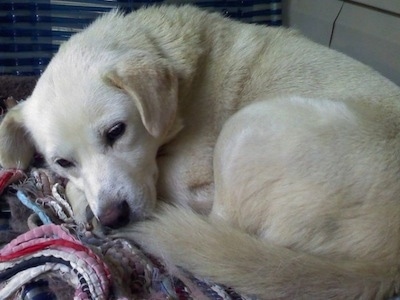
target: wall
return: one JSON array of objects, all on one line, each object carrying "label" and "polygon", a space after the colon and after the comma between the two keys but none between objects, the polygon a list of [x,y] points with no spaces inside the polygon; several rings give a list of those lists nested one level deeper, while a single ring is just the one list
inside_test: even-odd
[{"label": "wall", "polygon": [[320,43],[345,53],[371,66],[385,76],[400,85],[400,0],[357,0],[351,1],[329,0],[283,0],[283,25],[297,28],[310,38]]}]

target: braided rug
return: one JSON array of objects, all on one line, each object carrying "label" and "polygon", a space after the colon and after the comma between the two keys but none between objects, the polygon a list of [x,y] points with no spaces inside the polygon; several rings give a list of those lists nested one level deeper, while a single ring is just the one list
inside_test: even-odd
[{"label": "braided rug", "polygon": [[[161,260],[146,254],[137,247],[125,240],[96,236],[88,224],[77,224],[74,219],[74,214],[64,194],[65,181],[46,169],[42,168],[33,168],[28,172],[11,169],[0,169],[0,184],[1,202],[2,231],[13,231],[12,227],[5,225],[17,217],[4,201],[15,201],[14,206],[23,206],[28,213],[26,219],[17,221],[26,223],[26,231],[13,236],[9,234],[9,241],[1,241],[6,242],[0,250],[0,299],[93,299],[97,300],[108,299],[233,299],[252,299],[237,294],[231,289],[195,277],[185,270],[177,269],[173,271],[166,270]],[[41,294],[44,298],[33,298]]]}]

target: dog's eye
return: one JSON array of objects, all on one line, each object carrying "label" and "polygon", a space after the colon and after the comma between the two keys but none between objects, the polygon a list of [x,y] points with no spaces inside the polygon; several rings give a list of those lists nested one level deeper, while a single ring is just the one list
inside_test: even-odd
[{"label": "dog's eye", "polygon": [[69,168],[74,166],[74,164],[72,162],[65,159],[58,159],[54,162],[63,168]]},{"label": "dog's eye", "polygon": [[124,123],[120,122],[118,123],[117,123],[112,127],[110,128],[106,134],[106,138],[108,143],[112,145],[118,138],[124,134],[126,126]]}]

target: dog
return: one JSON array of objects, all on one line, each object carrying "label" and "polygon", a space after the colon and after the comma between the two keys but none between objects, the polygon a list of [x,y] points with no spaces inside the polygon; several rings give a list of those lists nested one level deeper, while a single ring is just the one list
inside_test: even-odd
[{"label": "dog", "polygon": [[139,244],[148,252],[163,258],[168,266],[180,266],[199,276],[230,286],[243,293],[263,299],[380,299],[391,295],[399,290],[400,234],[400,135],[400,88],[370,68],[340,53],[312,42],[294,30],[241,23],[191,6],[161,6],[145,8],[125,15],[117,11],[107,13],[62,45],[39,80],[31,96],[9,111],[0,125],[0,162],[4,168],[27,168],[35,151],[40,152],[52,170],[69,180],[67,189],[71,201],[82,210],[88,205],[96,219],[106,228],[111,228],[110,236],[127,238]]}]

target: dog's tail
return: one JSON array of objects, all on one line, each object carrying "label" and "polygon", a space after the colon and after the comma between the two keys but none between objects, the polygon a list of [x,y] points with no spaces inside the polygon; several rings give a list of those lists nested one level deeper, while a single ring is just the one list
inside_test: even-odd
[{"label": "dog's tail", "polygon": [[152,220],[139,223],[123,232],[118,233],[119,237],[131,238],[140,243],[145,250],[161,258],[168,264],[182,267],[196,275],[234,288],[239,292],[257,297],[261,299],[382,299],[388,296],[398,288],[398,265],[393,265],[382,266],[383,262],[339,261],[333,261],[320,257],[298,252],[262,241],[250,235],[235,229],[223,223],[211,221],[188,210],[179,208],[169,208]]}]

